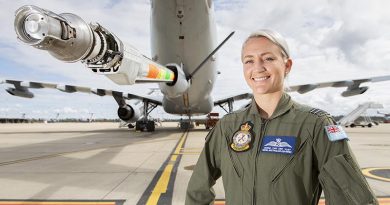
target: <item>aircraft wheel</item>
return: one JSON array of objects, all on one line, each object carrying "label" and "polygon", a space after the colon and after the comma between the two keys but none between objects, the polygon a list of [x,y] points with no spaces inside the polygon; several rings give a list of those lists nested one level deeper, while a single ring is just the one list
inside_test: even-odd
[{"label": "aircraft wheel", "polygon": [[180,129],[185,130],[189,129],[190,127],[190,123],[188,122],[180,122]]},{"label": "aircraft wheel", "polygon": [[372,126],[371,122],[370,124],[369,122],[368,127],[371,128]]},{"label": "aircraft wheel", "polygon": [[146,129],[148,132],[152,132],[155,131],[155,125],[154,121],[148,121],[146,125]]},{"label": "aircraft wheel", "polygon": [[143,121],[137,121],[136,124],[136,131],[145,131],[143,130],[147,129],[147,123],[146,123]]},{"label": "aircraft wheel", "polygon": [[135,130],[138,131],[142,130],[141,129],[140,121],[139,123],[137,120]]}]

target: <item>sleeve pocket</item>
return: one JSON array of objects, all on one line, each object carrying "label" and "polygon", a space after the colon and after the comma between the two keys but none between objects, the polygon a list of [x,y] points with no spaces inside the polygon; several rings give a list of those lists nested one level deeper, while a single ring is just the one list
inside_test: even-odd
[{"label": "sleeve pocket", "polygon": [[355,163],[351,156],[345,154],[336,156],[329,160],[323,167],[319,175],[319,179],[324,190],[327,205],[340,204],[352,205],[369,204],[378,204],[375,198],[371,192],[369,187],[365,179],[361,173],[358,167]]}]

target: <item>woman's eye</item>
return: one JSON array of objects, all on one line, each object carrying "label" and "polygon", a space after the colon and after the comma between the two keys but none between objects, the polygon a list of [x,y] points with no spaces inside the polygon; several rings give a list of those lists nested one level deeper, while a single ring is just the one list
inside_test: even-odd
[{"label": "woman's eye", "polygon": [[265,61],[271,62],[275,60],[273,57],[269,57],[265,58]]},{"label": "woman's eye", "polygon": [[245,64],[253,63],[253,60],[248,60],[243,63]]}]

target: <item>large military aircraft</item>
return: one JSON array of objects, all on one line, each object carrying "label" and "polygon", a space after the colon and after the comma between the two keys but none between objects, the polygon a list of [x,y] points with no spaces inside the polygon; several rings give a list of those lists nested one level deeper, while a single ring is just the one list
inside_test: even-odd
[{"label": "large military aircraft", "polygon": [[[54,57],[65,62],[80,62],[84,64],[95,73],[104,75],[117,84],[122,85],[131,85],[135,83],[157,83],[163,95],[162,99],[154,96],[122,92],[100,88],[96,89],[80,86],[16,80],[4,80],[0,82],[14,85],[6,90],[11,95],[28,98],[35,96],[28,88],[51,88],[70,93],[77,92],[92,93],[101,96],[112,96],[118,104],[118,117],[124,121],[131,123],[136,123],[136,129],[151,131],[155,129],[154,122],[148,119],[149,113],[158,106],[162,106],[167,113],[190,116],[208,114],[217,104],[229,112],[233,111],[233,101],[252,98],[251,93],[244,93],[214,100],[210,94],[213,88],[217,73],[215,52],[233,35],[233,31],[222,43],[217,44],[213,5],[212,0],[199,1],[195,0],[151,0],[151,42],[152,58],[148,58],[133,47],[125,44],[112,32],[97,23],[88,24],[77,15],[70,13],[56,14],[50,11],[31,5],[21,7],[17,10],[14,24],[17,37],[23,42],[38,49],[46,50]],[[390,76],[381,76],[379,77],[292,86],[290,90],[305,93],[317,88],[328,87],[347,87],[346,91],[341,93],[344,97],[362,94],[367,90],[368,86],[361,86],[362,83],[390,80]],[[136,99],[143,103],[133,104],[125,100]],[[181,121],[181,127],[188,127],[188,121]]]}]

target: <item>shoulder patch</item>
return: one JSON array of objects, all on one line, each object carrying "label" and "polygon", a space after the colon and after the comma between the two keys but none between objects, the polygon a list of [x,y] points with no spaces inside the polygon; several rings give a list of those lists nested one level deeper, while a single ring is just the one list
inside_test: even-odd
[{"label": "shoulder patch", "polygon": [[314,108],[313,108],[309,111],[312,115],[313,114],[319,117],[326,116],[330,116],[330,114],[320,109]]},{"label": "shoulder patch", "polygon": [[328,125],[330,126],[325,126],[325,130],[328,137],[330,141],[334,142],[335,141],[343,140],[344,139],[348,140],[348,136],[347,135],[341,126],[337,125]]}]

